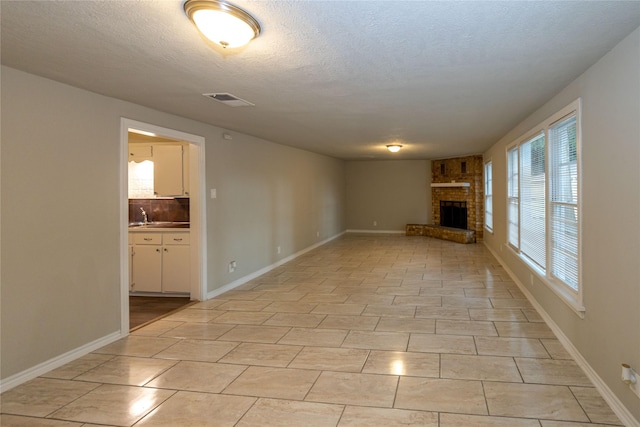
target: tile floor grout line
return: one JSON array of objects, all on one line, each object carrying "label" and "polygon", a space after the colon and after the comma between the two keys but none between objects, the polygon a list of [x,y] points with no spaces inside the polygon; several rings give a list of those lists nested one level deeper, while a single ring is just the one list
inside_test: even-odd
[{"label": "tile floor grout line", "polygon": [[[540,322],[536,322],[535,312],[526,313],[524,302],[514,294],[509,279],[500,276],[501,270],[481,246],[464,246],[444,244],[426,239],[410,240],[403,237],[364,238],[345,237],[317,249],[294,263],[287,264],[232,291],[233,298],[222,299],[217,303],[190,308],[183,321],[162,320],[167,323],[129,337],[95,355],[109,358],[93,360],[99,364],[82,364],[61,374],[74,374],[70,380],[62,379],[60,385],[85,382],[77,378],[118,357],[125,359],[144,358],[174,362],[171,366],[164,367],[141,387],[94,382],[98,387],[107,386],[116,391],[118,387],[156,389],[146,385],[185,362],[203,367],[211,365],[243,368],[232,378],[219,392],[195,392],[213,400],[217,396],[225,396],[224,402],[245,398],[254,399],[231,424],[241,424],[241,420],[253,415],[262,416],[269,405],[259,405],[260,399],[312,403],[306,400],[326,372],[355,380],[369,378],[363,384],[390,383],[383,378],[395,376],[395,387],[391,407],[375,403],[375,394],[367,398],[352,400],[360,392],[337,397],[330,387],[343,387],[323,380],[325,397],[319,398],[318,403],[342,408],[336,419],[334,408],[331,424],[366,416],[367,408],[376,407],[375,414],[385,417],[405,417],[416,412],[434,415],[422,419],[442,425],[453,420],[476,420],[465,407],[447,402],[447,392],[435,392],[432,387],[450,387],[475,399],[476,391],[469,393],[469,384],[480,382],[486,415],[479,416],[489,421],[494,417],[504,418],[504,423],[513,418],[525,423],[535,419],[539,427],[541,419],[554,418],[565,421],[592,420],[591,412],[606,408],[611,413],[606,403],[587,408],[577,395],[592,396],[582,389],[596,389],[582,384],[579,378],[570,378],[565,382],[576,385],[551,385],[542,377],[534,383],[526,383],[518,360],[526,364],[530,360],[544,371],[559,364],[541,364],[537,361],[573,361],[564,355]],[[301,400],[274,397],[277,393],[267,387],[256,396],[249,397],[242,393],[227,394],[228,388],[252,367],[273,369],[275,373],[296,369],[319,372],[307,388]],[[502,359],[515,366],[520,381],[514,382],[513,376],[492,375],[482,380],[466,380],[451,372],[443,370],[443,361],[446,357],[453,361],[469,360],[471,368],[477,363],[497,363]],[[526,408],[520,409],[509,406],[510,392],[527,393],[535,389],[543,402],[555,392],[568,389],[576,412],[556,415],[545,413],[544,405],[532,399]],[[176,359],[157,357],[163,352],[188,342],[233,344],[233,348],[219,347],[217,360],[199,360],[207,357],[193,352]],[[175,409],[174,402],[188,402],[189,394],[177,383],[167,383],[167,388],[159,389],[173,392],[136,422],[167,419],[169,407]],[[351,364],[340,364],[348,370],[312,369],[315,348],[334,350],[340,361],[347,351],[355,351]],[[266,344],[258,337],[253,341],[224,341],[219,338],[232,331],[267,331],[261,328],[282,328],[283,334]],[[269,357],[286,354],[289,358],[284,366],[250,356],[250,345],[257,345],[264,352],[282,348]],[[359,314],[339,314],[346,304],[354,304],[355,296],[374,296]],[[320,303],[327,310],[336,310],[334,314],[325,313],[315,326],[294,326],[299,322],[303,325]],[[318,344],[310,330],[340,331],[338,343],[332,339]],[[264,316],[229,317],[230,323],[216,323],[215,318],[238,312],[270,314],[256,325],[253,321]],[[406,371],[399,375],[392,375],[387,365],[392,357],[401,357]],[[278,314],[290,315],[290,325],[265,325],[271,319],[275,319]],[[171,337],[186,334],[188,329],[171,331],[188,325],[204,332],[201,336]],[[306,302],[313,309],[300,312],[293,310],[303,297],[317,304]],[[387,337],[404,336],[403,348],[389,346]],[[489,407],[496,404],[507,405],[508,411],[497,409],[497,415],[489,415]],[[291,335],[291,342],[298,341],[303,344],[284,344],[285,336],[300,329],[300,337]],[[439,300],[439,305],[398,304],[394,302],[422,302],[430,304],[435,295]],[[377,342],[347,341],[351,337],[376,337]],[[214,317],[204,323],[196,312],[210,311]],[[230,357],[243,345],[249,345],[246,355]],[[422,378],[428,386],[412,390],[400,384],[416,386]],[[433,382],[433,355],[437,355],[437,381]],[[429,367],[412,364],[421,360],[431,360]],[[68,411],[60,414],[68,421],[75,421]],[[286,295],[298,292],[302,295],[293,301]],[[433,324],[430,333],[417,324]],[[305,359],[300,359],[301,364],[293,364],[304,352],[309,352]],[[233,310],[222,310],[216,307],[228,303]],[[403,408],[395,408],[402,391]],[[79,396],[73,402],[73,407],[82,407]],[[97,396],[92,389],[81,397]],[[479,320],[472,320],[472,310],[476,305],[479,310],[473,315]],[[63,401],[54,412],[71,404]],[[505,401],[498,401],[495,396],[503,393]],[[523,349],[535,343],[534,352]],[[345,385],[343,393],[358,382]],[[490,349],[498,344],[502,347],[497,352]],[[482,298],[489,306],[480,309]],[[198,345],[201,351],[214,348]],[[458,354],[469,354],[462,358],[452,357]],[[519,389],[507,388],[511,385],[521,385]],[[483,347],[490,354],[480,354]],[[165,347],[168,338],[174,342]],[[227,330],[217,335],[212,331]],[[279,380],[279,388],[287,385]],[[491,389],[493,397],[486,394]],[[512,298],[498,298],[507,295]],[[243,307],[252,309],[236,310]]]}]

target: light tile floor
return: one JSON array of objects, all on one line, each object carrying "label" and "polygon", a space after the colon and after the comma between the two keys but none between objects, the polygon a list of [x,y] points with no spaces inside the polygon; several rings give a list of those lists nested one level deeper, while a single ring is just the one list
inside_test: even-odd
[{"label": "light tile floor", "polygon": [[442,427],[489,426],[527,427],[621,425],[615,415],[502,268],[481,244],[464,245],[420,237],[346,235],[213,300],[198,303],[134,332],[130,336],[2,394],[1,426],[276,426],[384,426],[405,425]]}]

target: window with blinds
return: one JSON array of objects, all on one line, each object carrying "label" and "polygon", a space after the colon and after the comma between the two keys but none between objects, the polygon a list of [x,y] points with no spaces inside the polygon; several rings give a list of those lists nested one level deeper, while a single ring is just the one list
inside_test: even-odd
[{"label": "window with blinds", "polygon": [[568,118],[564,119],[550,127],[549,131],[550,189],[550,221],[549,225],[551,237],[550,242],[550,260],[551,274],[555,277],[571,287],[574,291],[578,291],[578,178],[576,124],[576,117],[574,113]]},{"label": "window with blinds", "polygon": [[484,179],[485,187],[484,191],[485,197],[485,214],[484,218],[485,226],[489,231],[493,231],[493,207],[492,184],[492,162],[490,161],[485,164],[484,173]]},{"label": "window with blinds", "polygon": [[545,141],[544,132],[520,145],[520,224],[520,252],[544,270],[546,264],[545,231],[546,227],[545,222]]},{"label": "window with blinds", "polygon": [[508,150],[507,181],[507,197],[508,243],[518,250],[520,246],[519,227],[519,180],[518,176],[519,164],[518,147]]},{"label": "window with blinds", "polygon": [[537,128],[542,130],[507,149],[507,236],[509,245],[540,272],[544,274],[545,281],[577,311],[583,311],[580,283],[580,241],[579,134],[579,99],[553,116]]}]

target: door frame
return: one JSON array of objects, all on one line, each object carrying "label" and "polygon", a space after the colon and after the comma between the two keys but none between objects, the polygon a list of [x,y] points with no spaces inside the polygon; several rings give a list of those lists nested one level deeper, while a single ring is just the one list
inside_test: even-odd
[{"label": "door frame", "polygon": [[128,224],[129,220],[128,201],[128,131],[132,129],[179,140],[189,142],[190,220],[191,276],[191,300],[206,300],[207,290],[207,249],[206,245],[205,150],[205,137],[186,133],[172,129],[121,117],[120,148],[121,157],[120,162],[120,251],[121,329],[121,336],[129,335],[129,263]]}]

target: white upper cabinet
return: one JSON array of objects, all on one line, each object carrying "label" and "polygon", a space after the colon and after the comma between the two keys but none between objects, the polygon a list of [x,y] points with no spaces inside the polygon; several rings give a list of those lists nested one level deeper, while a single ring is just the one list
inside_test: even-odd
[{"label": "white upper cabinet", "polygon": [[147,160],[152,160],[152,145],[136,144],[129,144],[129,150],[128,161],[141,162]]},{"label": "white upper cabinet", "polygon": [[156,196],[161,197],[180,197],[184,195],[183,178],[183,147],[180,145],[154,145],[153,150],[154,174],[154,191]]},{"label": "white upper cabinet", "polygon": [[187,145],[182,146],[183,150],[183,193],[187,198],[190,194],[190,189],[189,185],[190,181],[190,175],[189,171],[190,169],[189,146]]},{"label": "white upper cabinet", "polygon": [[189,148],[188,144],[164,143],[154,143],[150,144],[130,143],[128,156],[129,164],[129,198],[179,197],[189,197]]}]

